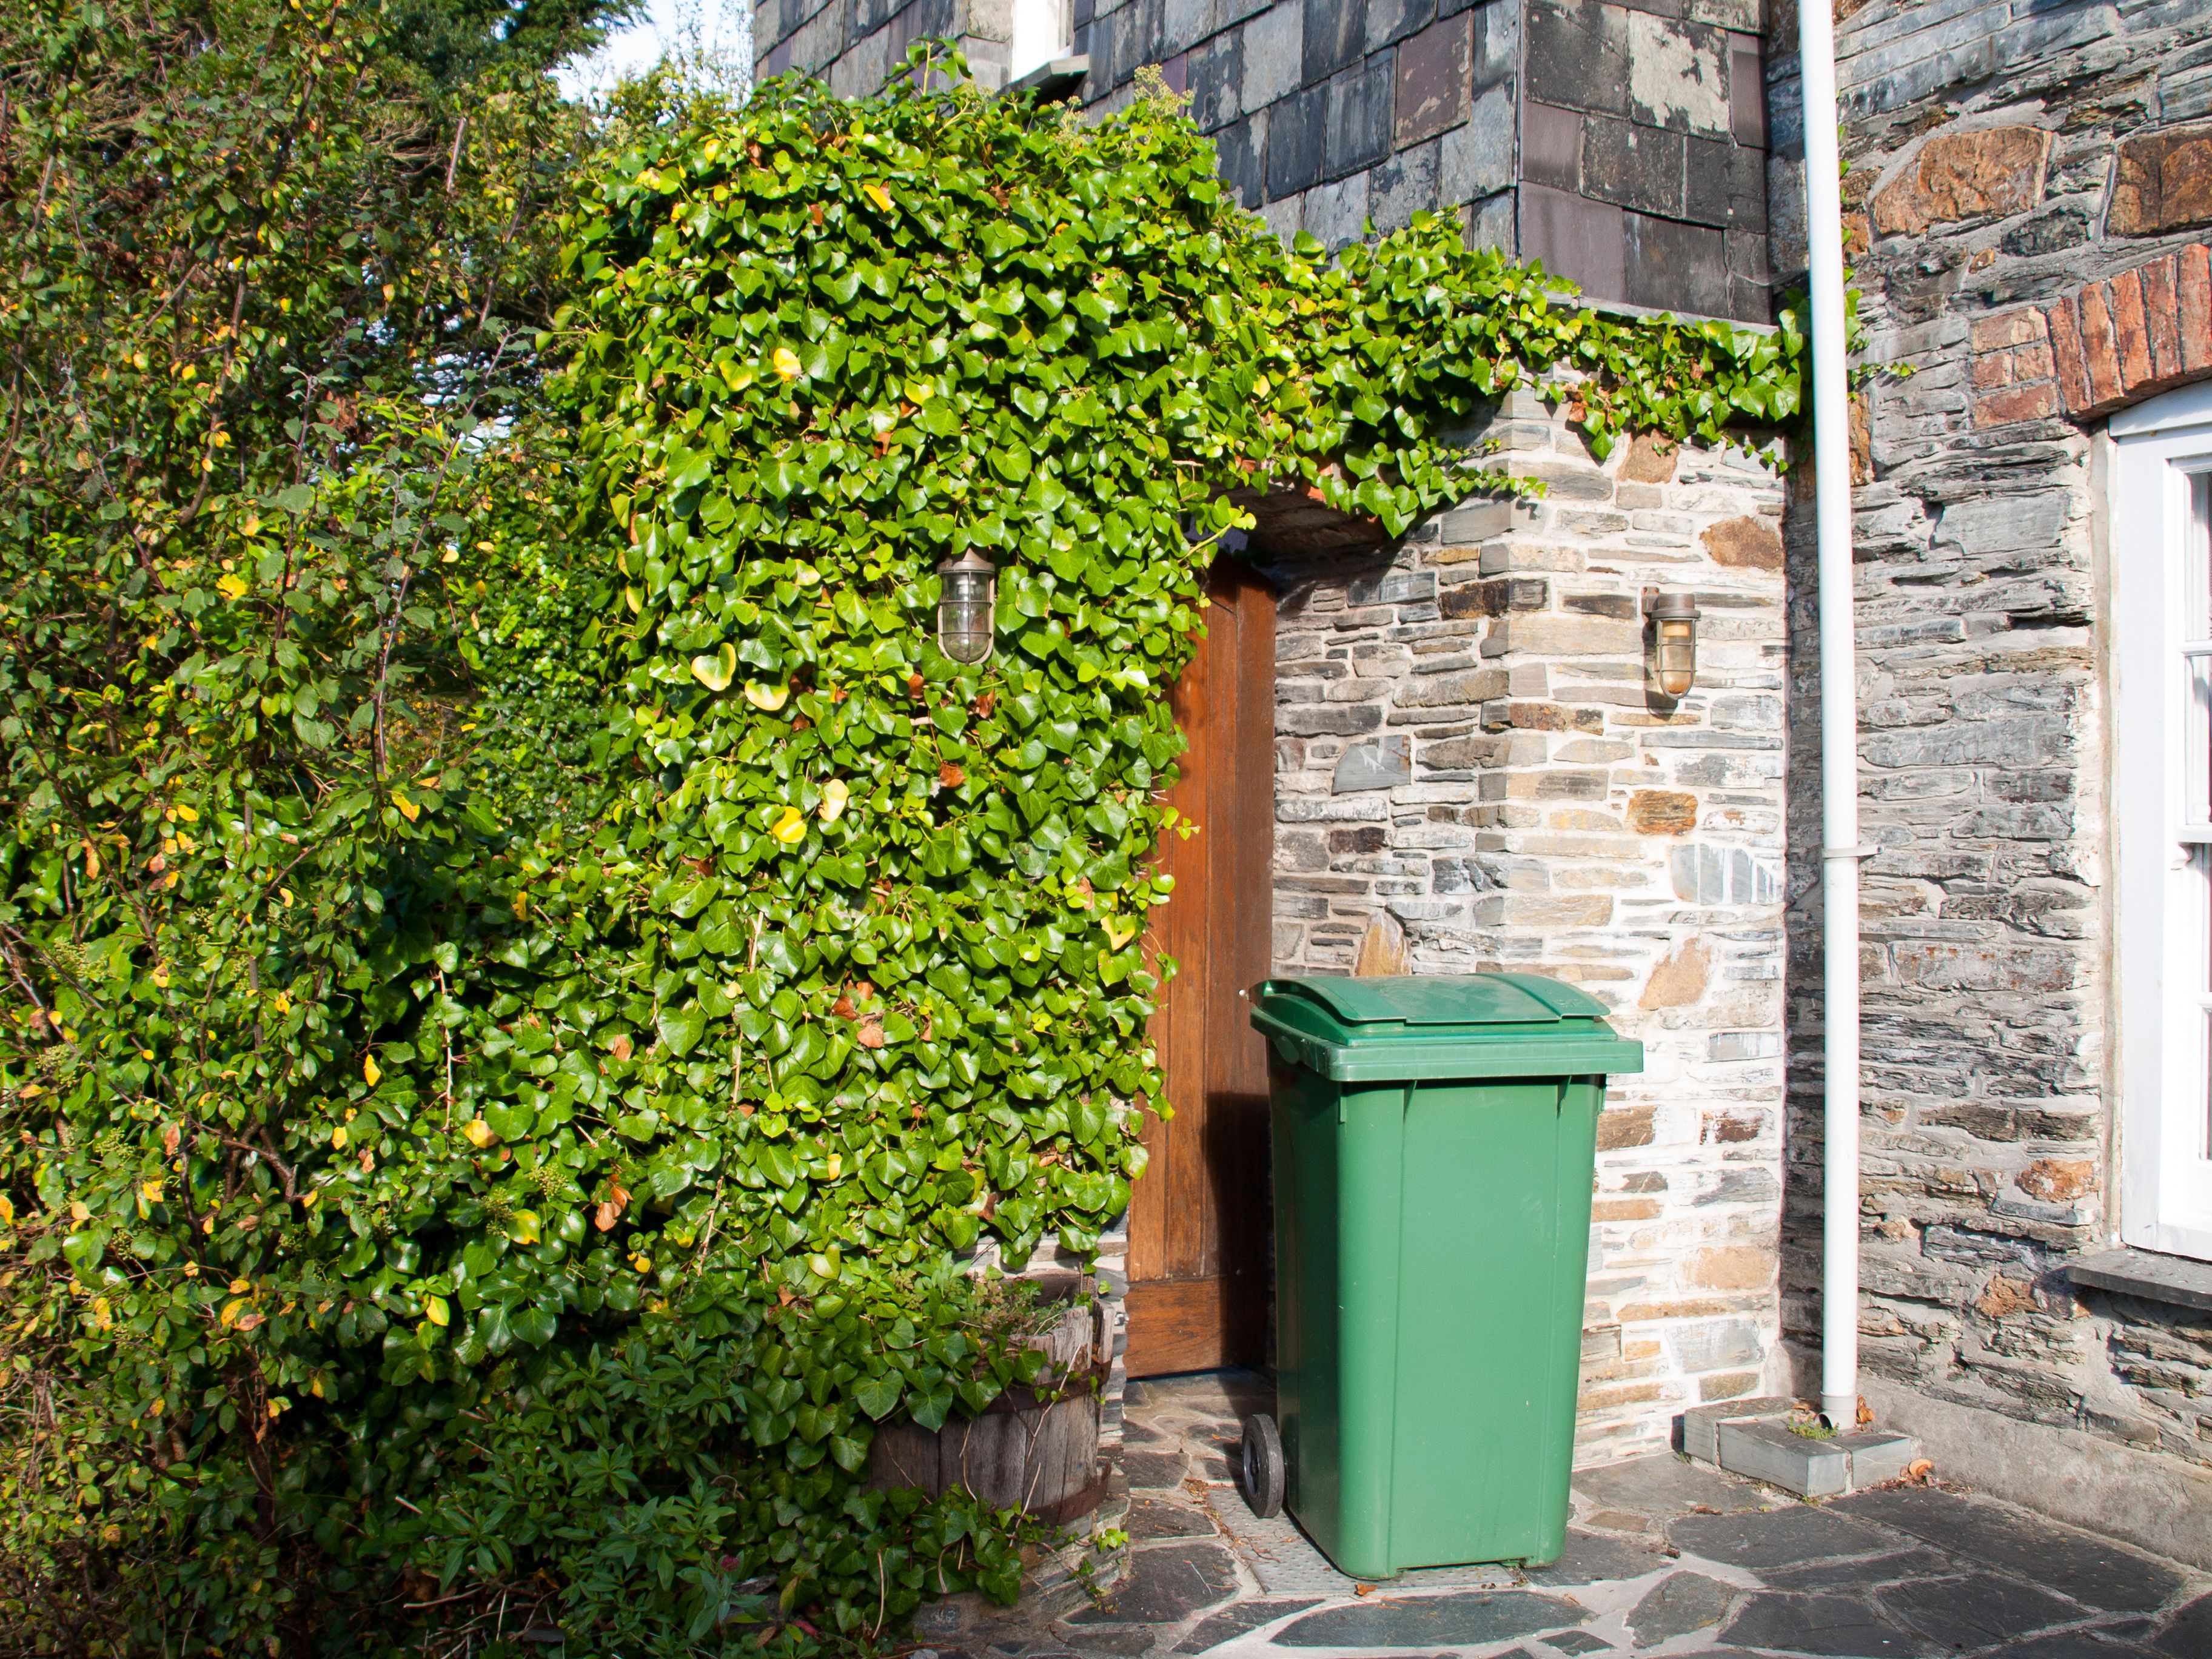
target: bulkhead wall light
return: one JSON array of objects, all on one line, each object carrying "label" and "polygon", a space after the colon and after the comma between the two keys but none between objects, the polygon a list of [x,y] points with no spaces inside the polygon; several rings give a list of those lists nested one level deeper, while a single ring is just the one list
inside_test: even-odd
[{"label": "bulkhead wall light", "polygon": [[992,653],[994,634],[995,567],[971,549],[957,557],[946,560],[937,568],[942,584],[938,611],[938,636],[940,647],[952,659],[965,664],[980,663]]},{"label": "bulkhead wall light", "polygon": [[1647,588],[1643,592],[1643,610],[1652,623],[1655,668],[1660,690],[1668,698],[1679,700],[1692,689],[1696,677],[1698,621],[1701,614],[1691,592]]}]

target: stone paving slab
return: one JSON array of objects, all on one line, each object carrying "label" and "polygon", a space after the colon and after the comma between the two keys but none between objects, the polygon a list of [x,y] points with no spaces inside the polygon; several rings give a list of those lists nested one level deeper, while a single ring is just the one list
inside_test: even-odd
[{"label": "stone paving slab", "polygon": [[1934,1488],[1894,1487],[1838,1499],[1831,1509],[1908,1534],[1948,1552],[2043,1583],[2092,1607],[2115,1611],[2145,1611],[2159,1607],[2189,1579],[2189,1571],[2117,1543],[1991,1500],[1964,1497]]},{"label": "stone paving slab", "polygon": [[[1340,1571],[1286,1514],[1265,1520],[1252,1515],[1234,1487],[1225,1484],[1206,1487],[1202,1501],[1265,1595],[1316,1593],[1341,1596],[1356,1595],[1374,1581],[1360,1581]],[[1394,1590],[1510,1588],[1520,1579],[1510,1566],[1480,1564],[1412,1570],[1390,1583]]]},{"label": "stone paving slab", "polygon": [[1569,1547],[1559,1564],[1527,1572],[1501,1565],[1417,1570],[1381,1586],[1343,1576],[1288,1517],[1255,1518],[1229,1480],[1243,1413],[1272,1405],[1263,1377],[1224,1373],[1139,1384],[1128,1404],[1127,1559],[1108,1565],[1094,1594],[1068,1583],[1003,1613],[966,1596],[923,1609],[914,1659],[1152,1659],[1201,1655],[1219,1659],[2212,1659],[2212,1577],[1998,1501],[1934,1486],[1902,1485],[1817,1505],[1665,1455],[1577,1474]]},{"label": "stone paving slab", "polygon": [[1376,1598],[1308,1613],[1273,1636],[1272,1645],[1306,1650],[1465,1648],[1492,1645],[1504,1640],[1580,1625],[1590,1618],[1589,1611],[1572,1599],[1522,1591],[1458,1591],[1429,1595]]}]

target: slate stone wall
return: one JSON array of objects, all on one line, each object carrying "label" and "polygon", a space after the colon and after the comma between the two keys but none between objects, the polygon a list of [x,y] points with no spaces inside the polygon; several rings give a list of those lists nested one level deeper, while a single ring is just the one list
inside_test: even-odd
[{"label": "slate stone wall", "polygon": [[[2212,215],[2212,11],[2197,0],[2051,4],[2045,0],[1841,0],[1838,36],[1848,234],[1873,360],[1915,371],[1869,387],[1854,435],[1863,835],[1881,850],[1864,865],[1863,1358],[1872,1374],[1931,1395],[2177,1461],[2178,1480],[2212,1464],[2212,1323],[2204,1314],[2074,1288],[2065,1264],[2112,1241],[2118,1213],[2110,1089],[2112,902],[2099,539],[2105,509],[2091,459],[2100,413],[2212,369],[2204,322],[2204,226]],[[1795,501],[1789,526],[1793,632],[1790,1167],[1783,1319],[1810,1366],[1817,1348],[1820,1133],[1818,692],[1810,502]],[[1790,17],[1774,40],[1774,261],[1802,270],[1802,137]],[[2054,1497],[2033,1459],[2014,1460],[2024,1502]]]},{"label": "slate stone wall", "polygon": [[1589,296],[1649,307],[1763,322],[1770,320],[1765,234],[1766,159],[1761,0],[1634,0],[1624,6],[1592,0],[1528,0],[1519,204],[1520,252],[1576,281]]},{"label": "slate stone wall", "polygon": [[[1577,984],[1605,1001],[1618,1028],[1647,1043],[1647,1071],[1614,1081],[1601,1121],[1577,1455],[1586,1462],[1664,1449],[1685,1407],[1760,1394],[1779,1380],[1777,1254],[1781,1172],[1784,623],[1779,481],[1751,456],[1638,445],[1597,464],[1565,422],[1528,393],[1515,395],[1473,441],[1498,445],[1495,464],[1548,484],[1540,502],[1474,501],[1431,520],[1382,555],[1279,562],[1275,939],[1278,971],[1540,971]],[[1639,593],[1646,585],[1692,590],[1704,611],[1697,686],[1674,706],[1650,683]]]},{"label": "slate stone wall", "polygon": [[[1070,0],[1073,50],[1091,64],[1078,95],[1092,109],[1114,109],[1133,96],[1135,71],[1156,64],[1217,144],[1222,176],[1286,239],[1304,230],[1335,249],[1433,210],[1459,214],[1471,241],[1539,259],[1597,299],[1697,314],[1768,322],[1761,0]],[[823,75],[841,95],[874,90],[916,38],[959,36],[981,82],[1002,84],[1012,20],[1006,0],[759,0],[754,23],[763,76],[794,67]]]}]

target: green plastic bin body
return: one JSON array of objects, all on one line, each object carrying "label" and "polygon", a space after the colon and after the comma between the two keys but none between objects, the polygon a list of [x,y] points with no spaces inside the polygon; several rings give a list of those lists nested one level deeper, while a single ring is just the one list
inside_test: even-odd
[{"label": "green plastic bin body", "polygon": [[1409,978],[1268,980],[1252,993],[1252,1023],[1269,1041],[1277,1259],[1279,1423],[1287,1468],[1286,1507],[1344,1572],[1385,1579],[1415,1566],[1490,1561],[1553,1562],[1565,1540],[1595,1138],[1607,1075],[1643,1070],[1642,1044],[1616,1036],[1587,994],[1535,975],[1480,975]]}]

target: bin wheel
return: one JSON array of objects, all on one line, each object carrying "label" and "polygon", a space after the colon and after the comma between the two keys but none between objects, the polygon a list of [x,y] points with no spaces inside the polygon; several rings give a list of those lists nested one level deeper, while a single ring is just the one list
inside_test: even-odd
[{"label": "bin wheel", "polygon": [[1281,1513],[1285,1490],[1285,1463],[1280,1438],[1274,1419],[1264,1413],[1255,1413],[1243,1419],[1240,1487],[1254,1516],[1268,1519]]}]

